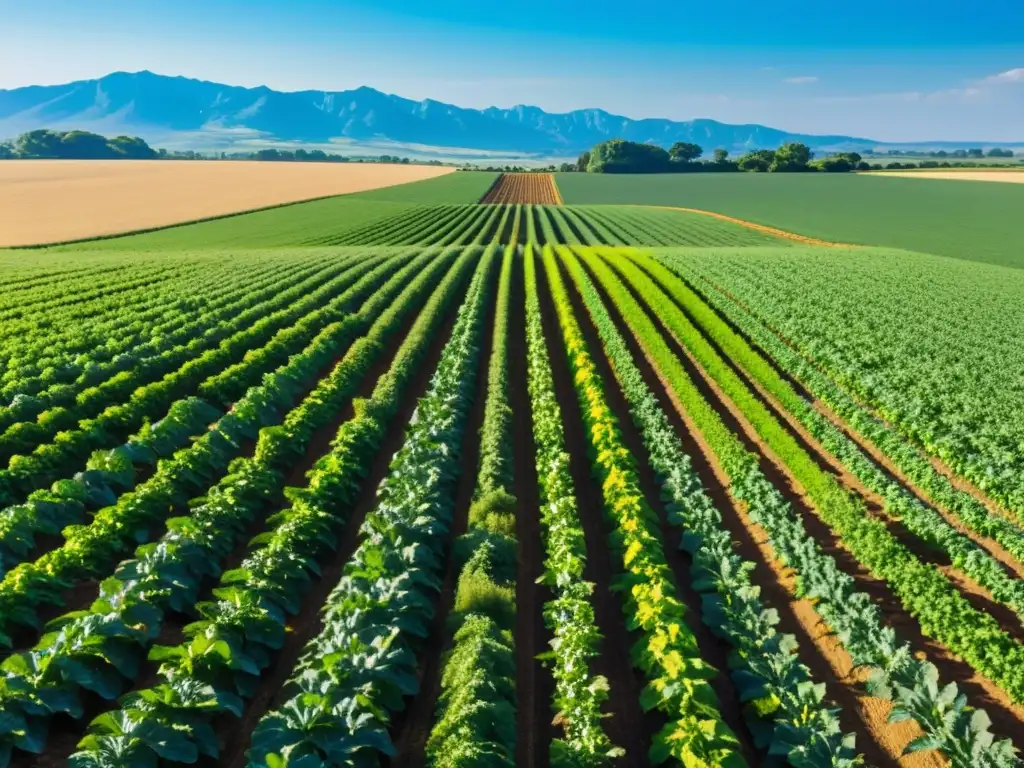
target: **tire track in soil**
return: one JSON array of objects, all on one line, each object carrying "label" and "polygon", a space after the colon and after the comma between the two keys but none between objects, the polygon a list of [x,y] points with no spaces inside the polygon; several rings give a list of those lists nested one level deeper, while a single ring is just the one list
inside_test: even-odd
[{"label": "tire track in soil", "polygon": [[537,274],[542,323],[552,369],[555,391],[562,416],[578,510],[585,539],[587,554],[584,579],[594,585],[592,600],[596,622],[602,636],[591,670],[593,674],[604,676],[609,682],[609,696],[604,709],[610,716],[604,720],[604,728],[612,743],[627,750],[620,765],[639,766],[646,765],[647,754],[654,736],[664,725],[664,717],[656,712],[644,713],[640,705],[640,695],[645,685],[641,673],[632,667],[630,650],[636,638],[632,637],[626,627],[620,600],[611,590],[610,584],[616,574],[607,540],[607,531],[603,517],[603,497],[591,473],[589,446],[581,411],[566,358],[557,318],[544,269],[539,267]]},{"label": "tire track in soil", "polygon": [[514,490],[517,501],[516,533],[518,541],[518,565],[516,585],[517,609],[515,639],[517,678],[517,749],[514,764],[523,768],[547,768],[549,761],[548,745],[559,735],[552,718],[553,679],[537,657],[548,649],[542,606],[553,598],[549,588],[536,582],[543,572],[544,550],[541,530],[539,492],[535,448],[532,431],[533,417],[527,378],[527,351],[523,255],[517,254],[510,289],[509,307],[508,378],[509,402],[513,410]]},{"label": "tire track in soil", "polygon": [[[651,315],[652,320],[705,399],[719,414],[725,424],[741,440],[748,451],[760,457],[760,467],[765,476],[785,497],[802,520],[808,533],[818,544],[823,552],[834,558],[840,570],[854,578],[858,589],[868,594],[881,611],[883,621],[895,630],[898,638],[908,643],[917,657],[928,659],[937,667],[943,682],[956,682],[973,706],[986,709],[999,736],[1011,738],[1018,749],[1024,748],[1024,707],[1014,704],[1004,692],[939,643],[923,635],[917,621],[905,611],[900,601],[884,581],[875,577],[842,545],[840,537],[821,519],[799,485],[738,409],[706,374],[685,348],[655,315]],[[880,734],[887,726],[875,711],[871,711],[872,719],[878,722]],[[879,702],[874,708],[889,710],[888,702]]]},{"label": "tire track in soil", "polygon": [[750,733],[742,716],[742,707],[735,688],[728,674],[728,658],[731,648],[725,641],[714,636],[701,620],[701,598],[691,586],[692,557],[680,548],[681,528],[670,524],[666,516],[659,483],[651,466],[649,454],[638,429],[633,423],[628,404],[619,385],[593,322],[564,264],[558,263],[576,317],[599,374],[605,385],[605,393],[625,445],[634,459],[634,465],[645,500],[656,516],[660,527],[660,536],[666,559],[673,573],[678,595],[686,607],[685,622],[696,638],[701,658],[715,666],[720,672],[711,682],[719,701],[719,709],[725,722],[739,738],[741,752],[748,764],[760,764],[767,753],[755,749]]},{"label": "tire track in soil", "polygon": [[[282,508],[284,487],[305,485],[305,475],[328,450],[335,434],[342,424],[353,416],[352,400],[369,397],[379,377],[388,370],[403,341],[429,296],[429,291],[420,300],[416,311],[410,312],[377,361],[370,366],[356,389],[332,423],[314,432],[304,455],[287,475],[276,503],[266,514],[250,524],[233,551],[225,560],[221,572],[236,568],[249,552],[249,541],[264,529],[266,520]],[[52,718],[46,750],[42,755],[29,757],[25,760],[12,762],[12,768],[47,768],[64,764],[94,717],[111,709],[113,703],[87,691],[83,693],[86,715],[77,720],[64,714]],[[197,617],[167,610],[162,628],[152,645],[177,645],[185,640],[183,628]],[[293,401],[293,408],[298,406],[343,359],[358,337],[341,352],[318,371],[313,380]],[[138,678],[129,687],[130,691],[142,690],[156,685],[158,664],[143,660]],[[239,457],[252,458],[258,440],[250,439],[243,442]],[[210,590],[217,584],[215,579],[206,581],[199,591],[200,601],[210,599]],[[93,599],[98,596],[98,582],[92,582]],[[184,508],[177,514],[188,514]]]},{"label": "tire track in soil", "polygon": [[[1020,618],[1011,607],[997,601],[989,590],[953,564],[948,553],[910,531],[902,521],[887,512],[883,497],[869,488],[831,453],[770,393],[738,363],[734,361],[703,328],[694,316],[665,290],[666,295],[676,308],[683,313],[704,339],[758,400],[812,460],[820,470],[832,476],[849,493],[863,504],[870,516],[880,521],[898,541],[924,563],[934,565],[953,584],[975,609],[991,614],[1009,634],[1019,642],[1024,636]],[[664,290],[662,283],[646,270],[638,267],[649,279]],[[1007,575],[1014,576],[1012,569],[1004,568]],[[900,481],[890,473],[886,473],[891,480]],[[966,533],[960,526],[959,533]]]},{"label": "tire track in soil", "polygon": [[[1024,578],[1024,563],[1020,562],[994,539],[967,528],[955,511],[935,502],[931,495],[903,473],[871,440],[861,435],[825,402],[817,398],[800,380],[790,373],[768,352],[751,338],[728,317],[711,304],[708,298],[708,291],[687,278],[677,275],[690,289],[702,299],[711,311],[737,335],[743,339],[772,369],[775,373],[792,386],[795,392],[873,459],[876,465],[892,480],[900,484],[919,500],[939,513],[948,522],[995,558],[1017,578]],[[1006,513],[993,510],[991,501],[974,494],[957,484],[956,479],[945,475],[951,485],[959,491],[970,495],[992,513],[1010,519]],[[761,323],[745,306],[723,289],[714,285],[714,290],[735,303],[740,310],[750,315],[755,322]],[[766,330],[774,335],[810,364],[814,364],[765,325]],[[868,408],[857,404],[867,417],[882,423]],[[824,377],[829,375],[815,366]],[[940,474],[945,474],[941,469],[937,468]],[[933,461],[922,454],[922,458]]]},{"label": "tire track in soil", "polygon": [[[884,729],[898,729],[903,724],[887,725],[888,703],[867,696],[853,687],[856,681],[851,677],[853,666],[849,657],[817,616],[810,601],[796,597],[796,578],[792,571],[778,562],[763,530],[748,518],[745,504],[734,500],[728,492],[729,480],[717,458],[667,381],[662,378],[622,318],[620,311],[585,265],[645,380],[655,395],[682,443],[705,490],[713,500],[742,557],[756,565],[753,580],[760,589],[766,605],[778,611],[780,620],[777,631],[797,637],[799,659],[810,669],[815,681],[828,683],[827,698],[840,707],[840,722],[844,732],[856,734],[858,749],[872,766],[894,765],[902,747],[921,733],[909,733],[894,747],[886,742],[899,742],[894,733],[883,733]],[[900,766],[931,766],[939,763],[910,763],[900,760]],[[873,702],[886,707],[882,712],[866,711]],[[765,474],[778,486],[779,481],[769,473]],[[733,427],[728,418],[722,418],[727,426]],[[786,492],[785,484],[779,490]]]},{"label": "tire track in soil", "polygon": [[[359,529],[366,515],[376,504],[377,488],[388,472],[392,457],[404,442],[406,427],[416,407],[417,402],[429,386],[429,375],[413,383],[387,430],[376,455],[339,538],[339,544],[330,561],[323,565],[321,576],[307,591],[300,614],[289,618],[289,631],[284,647],[276,653],[273,663],[264,670],[256,694],[248,701],[242,719],[224,717],[215,725],[223,747],[220,760],[200,762],[199,766],[226,766],[230,768],[245,768],[249,737],[256,724],[265,713],[286,700],[281,688],[290,676],[305,644],[323,629],[320,614],[323,603],[340,578],[343,569],[359,542]],[[433,339],[421,365],[422,370],[433,372],[454,326],[458,303],[448,309],[448,317]],[[395,336],[396,350],[403,340],[404,336]]]},{"label": "tire track in soil", "polygon": [[419,691],[412,697],[406,697],[407,706],[394,717],[390,729],[396,752],[393,758],[381,757],[381,765],[387,768],[417,768],[426,764],[425,747],[435,720],[435,708],[441,689],[441,678],[452,638],[447,626],[460,573],[453,554],[453,542],[467,531],[468,512],[473,500],[479,464],[479,453],[488,387],[488,369],[493,343],[493,329],[495,313],[495,294],[501,258],[492,268],[490,293],[476,367],[475,395],[468,416],[468,423],[460,445],[459,468],[452,522],[448,532],[445,548],[445,571],[442,589],[436,600],[436,608],[424,649],[420,652],[419,677]]}]

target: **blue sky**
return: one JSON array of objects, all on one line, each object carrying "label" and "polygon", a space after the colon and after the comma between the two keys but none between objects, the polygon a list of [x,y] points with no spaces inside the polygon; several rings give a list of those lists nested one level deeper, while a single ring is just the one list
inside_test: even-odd
[{"label": "blue sky", "polygon": [[35,0],[4,5],[0,33],[0,88],[92,78],[114,71],[143,69],[250,86],[264,84],[281,90],[349,88],[364,84],[412,98],[432,98],[471,107],[533,104],[554,112],[595,106],[632,117],[713,118],[728,122],[755,122],[795,131],[858,135],[886,141],[951,140],[1024,141],[1024,1],[980,0],[970,4],[936,0],[893,0],[886,4],[793,0],[782,5],[756,0],[711,1],[651,0],[645,3],[568,0],[437,0],[430,2],[293,0],[279,1]]}]

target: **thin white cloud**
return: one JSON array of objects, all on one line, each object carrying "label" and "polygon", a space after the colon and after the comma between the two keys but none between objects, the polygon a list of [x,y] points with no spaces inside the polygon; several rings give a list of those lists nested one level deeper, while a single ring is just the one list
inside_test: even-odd
[{"label": "thin white cloud", "polygon": [[1001,73],[985,78],[984,82],[991,83],[1024,83],[1024,67],[1020,67],[1011,69]]},{"label": "thin white cloud", "polygon": [[819,77],[815,76],[797,76],[783,79],[784,83],[792,85],[798,85],[811,84],[819,82]]}]

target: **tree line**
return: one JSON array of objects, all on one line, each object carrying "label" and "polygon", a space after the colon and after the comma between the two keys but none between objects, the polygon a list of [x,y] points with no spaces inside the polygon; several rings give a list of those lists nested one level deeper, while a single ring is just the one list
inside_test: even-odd
[{"label": "tree line", "polygon": [[[711,157],[703,159],[704,149],[695,143],[677,142],[667,149],[654,144],[612,139],[598,144],[592,149],[581,154],[575,164],[565,163],[559,169],[564,172],[621,173],[760,172],[841,172],[909,168],[952,167],[952,163],[928,160],[917,163],[891,162],[885,165],[868,163],[859,152],[838,152],[815,159],[815,154],[805,143],[793,142],[784,144],[777,149],[757,149],[732,159],[728,150],[721,148],[713,150]],[[980,150],[957,150],[953,153],[931,153],[935,157],[975,158],[987,156]],[[1013,157],[1012,150],[992,149],[987,154],[988,158]],[[968,163],[982,168],[985,163]]]},{"label": "tree line", "polygon": [[315,150],[298,149],[290,150],[271,148],[245,152],[223,152],[204,153],[193,151],[173,151],[152,148],[143,138],[130,136],[105,137],[101,135],[81,130],[60,131],[37,129],[22,134],[10,141],[0,142],[0,159],[99,159],[192,160],[247,160],[281,162],[318,162],[353,163],[370,162],[374,163],[444,165],[440,160],[414,161],[407,157],[389,155],[352,157]]}]

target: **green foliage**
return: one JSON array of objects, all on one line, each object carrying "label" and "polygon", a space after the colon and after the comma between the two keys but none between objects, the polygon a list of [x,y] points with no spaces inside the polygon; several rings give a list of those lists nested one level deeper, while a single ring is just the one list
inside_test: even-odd
[{"label": "green foliage", "polygon": [[694,143],[688,142],[675,142],[668,150],[670,159],[674,162],[678,162],[685,163],[697,160],[703,153],[703,148]]},{"label": "green foliage", "polygon": [[776,150],[769,171],[774,172],[801,172],[809,170],[809,164],[814,154],[807,145],[797,142],[785,143]]},{"label": "green foliage", "polygon": [[142,139],[137,137],[121,136],[109,139],[99,135],[84,131],[75,130],[63,132],[44,129],[39,129],[24,133],[17,137],[10,146],[12,150],[9,156],[25,159],[154,159],[158,154]]},{"label": "green foliage", "polygon": [[627,141],[619,138],[597,144],[591,151],[587,169],[588,173],[605,173],[609,174],[626,173],[659,173],[668,170],[670,161],[669,153],[664,149],[656,145]]}]

